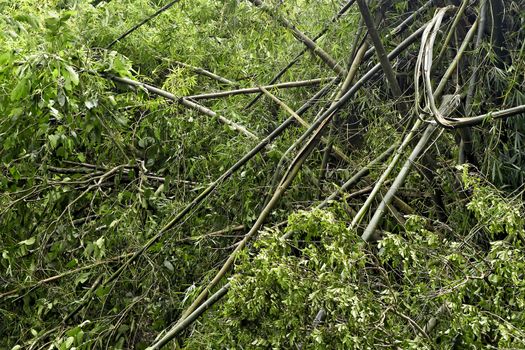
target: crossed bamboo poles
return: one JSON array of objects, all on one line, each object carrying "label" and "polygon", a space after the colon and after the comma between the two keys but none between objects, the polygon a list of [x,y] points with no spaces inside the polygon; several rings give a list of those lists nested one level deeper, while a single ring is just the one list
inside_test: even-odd
[{"label": "crossed bamboo poles", "polygon": [[[307,158],[320,141],[323,133],[340,108],[368,81],[382,69],[386,73],[391,67],[389,62],[422,36],[422,44],[418,64],[422,69],[416,71],[416,83],[422,78],[423,82],[426,102],[421,119],[416,119],[411,129],[404,137],[401,143],[392,147],[371,164],[377,164],[394,152],[394,157],[358,214],[352,222],[351,227],[355,228],[360,222],[377,192],[420,130],[421,126],[426,123],[427,127],[387,193],[374,214],[363,235],[364,241],[370,241],[389,201],[403,182],[415,161],[420,157],[438,126],[449,128],[463,127],[481,124],[495,118],[504,118],[525,112],[525,106],[520,106],[479,116],[468,118],[452,118],[448,115],[454,111],[453,106],[447,110],[445,104],[437,109],[435,101],[441,97],[448,75],[455,68],[449,68],[438,87],[437,91],[433,91],[429,77],[432,61],[432,50],[435,34],[445,14],[451,7],[439,11],[430,22],[419,29],[406,39],[388,55],[382,55],[378,36],[374,38],[374,27],[367,21],[368,30],[381,63],[373,67],[310,125],[297,144],[305,143],[290,163],[270,201],[262,211],[256,222],[215,277],[185,312],[177,324],[150,348],[160,348],[188,326],[203,312],[226,294],[230,284],[225,285],[208,299],[208,293],[216,287],[233,265],[236,254],[245,247],[246,243],[256,235],[271,210],[298,173]],[[106,285],[117,279],[127,266],[139,257],[168,231],[178,224],[185,215],[201,203],[216,188],[292,124],[299,119],[301,114],[314,105],[316,100],[328,93],[332,84],[328,84],[295,113],[282,106],[291,116],[240,160],[202,192],[182,211],[171,220],[149,241],[132,255],[120,268],[101,284]],[[150,85],[119,77],[107,77],[115,81],[129,85],[145,87],[149,91],[178,102],[187,107],[196,109],[205,114],[216,117],[188,98],[167,97],[168,93]],[[307,46],[315,52],[332,69],[339,75],[332,82],[338,81],[346,73],[330,62],[321,50]],[[258,138],[245,128],[220,118],[218,119],[251,138]],[[476,20],[451,66],[456,64],[472,36],[468,36],[475,30]],[[194,99],[212,98],[233,95],[244,92],[212,93]],[[400,96],[395,85],[395,74],[386,74],[394,95]],[[364,168],[343,186],[345,190],[359,180],[358,174],[367,174]],[[261,93],[271,96],[266,87],[250,88],[250,93]],[[279,19],[282,25],[293,31],[295,36],[302,40],[300,35],[285,21]],[[365,18],[369,15],[363,1],[358,1],[362,13]],[[422,119],[426,115],[431,116],[435,121],[430,123]],[[250,1],[257,6],[261,6],[260,1]],[[399,111],[406,111],[405,107],[399,107]],[[275,84],[269,88],[283,87]],[[335,198],[338,193],[334,193],[329,198]],[[416,102],[420,103],[420,98],[416,97]],[[81,311],[82,305],[75,312]],[[65,321],[75,314],[70,314]]]}]

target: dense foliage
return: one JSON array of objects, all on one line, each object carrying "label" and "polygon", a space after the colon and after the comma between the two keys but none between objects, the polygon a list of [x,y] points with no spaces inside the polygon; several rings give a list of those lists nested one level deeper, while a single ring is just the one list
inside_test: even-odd
[{"label": "dense foliage", "polygon": [[[495,112],[525,105],[525,3],[521,1],[368,1],[372,19],[387,53],[439,14],[437,9],[449,6],[436,37],[431,80],[414,74],[424,56],[425,34],[422,30],[398,56],[387,60],[395,72],[402,96],[380,70],[368,79],[362,78],[380,61],[374,51],[364,54],[374,43],[367,22],[362,21],[362,0],[348,6],[338,1],[218,0],[172,1],[149,0],[0,0],[0,349],[156,349],[159,339],[169,339],[167,348],[230,349],[524,348],[525,341],[525,238],[523,197],[525,120],[523,111],[501,119]],[[456,100],[450,116],[458,119],[487,114],[482,123],[459,129],[442,127],[423,90],[429,82],[437,87],[450,66],[450,75],[443,82],[443,96],[434,94],[440,105]],[[274,76],[304,51],[278,81],[299,83],[291,87],[268,87],[257,102],[244,90],[228,97],[195,95],[268,85]],[[168,331],[180,325],[195,308],[216,291],[226,290],[173,338]],[[355,174],[360,175],[339,193],[338,189]],[[399,30],[392,30],[406,19],[413,18]],[[323,86],[326,93],[310,100]],[[242,158],[256,147],[248,162]],[[344,81],[361,89],[348,90]]]}]

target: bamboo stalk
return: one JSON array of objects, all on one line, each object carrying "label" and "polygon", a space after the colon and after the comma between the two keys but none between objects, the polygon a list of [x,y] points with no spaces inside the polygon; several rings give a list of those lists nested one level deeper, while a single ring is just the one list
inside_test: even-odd
[{"label": "bamboo stalk", "polygon": [[[368,47],[368,43],[364,42],[359,49],[356,54],[353,58],[352,63],[350,67],[349,72],[340,90],[336,96],[334,103],[349,89],[351,83],[354,79],[357,73],[358,69],[362,62]],[[326,174],[329,155],[332,151],[332,149],[336,150],[338,148],[333,145],[333,138],[334,126],[333,121],[330,127],[328,138],[328,141],[323,141],[326,145],[322,161],[320,174],[319,179],[319,185],[320,193],[322,190],[322,182],[324,179]],[[352,51],[353,52],[355,48],[353,48]]]},{"label": "bamboo stalk", "polygon": [[415,11],[410,15],[401,23],[392,30],[390,32],[385,38],[389,39],[388,38],[400,33],[406,29],[415,19],[418,16],[425,11],[431,6],[433,5],[436,0],[429,0],[429,1]]},{"label": "bamboo stalk", "polygon": [[397,144],[393,144],[384,152],[361,169],[341,186],[340,188],[333,192],[333,193],[317,206],[317,208],[322,209],[332,201],[339,197],[341,194],[345,192],[355,184],[362,178],[368,174],[372,168],[390,156],[397,146]]},{"label": "bamboo stalk", "polygon": [[[399,188],[403,184],[411,169],[413,164],[421,154],[429,141],[432,134],[435,130],[437,126],[436,124],[429,124],[421,138],[406,161],[389,190],[385,195],[366,228],[362,236],[363,240],[370,241],[374,236],[377,227],[380,223],[387,208],[392,201]],[[421,48],[417,67],[423,66],[423,70],[425,77],[425,84],[427,88],[427,99],[430,103],[430,107],[434,114],[445,121],[449,114],[453,112],[454,108],[450,108],[450,104],[448,100],[444,100],[438,112],[435,108],[434,99],[438,97],[442,94],[443,88],[433,93],[429,87],[429,74],[432,62],[432,51],[433,43],[442,19],[445,13],[450,8],[444,8],[438,12],[425,32],[422,39],[423,43]],[[445,74],[440,83],[440,86],[445,86],[446,82],[450,78],[450,74]],[[415,80],[419,79],[418,74],[419,74],[417,69]],[[459,59],[454,60],[451,66],[456,64]],[[458,52],[460,58],[462,53]],[[450,66],[447,72],[451,71]],[[467,34],[467,39],[471,38]],[[471,29],[471,33],[475,30]],[[426,54],[423,58],[424,52]]]},{"label": "bamboo stalk", "polygon": [[[375,51],[382,66],[385,75],[389,83],[392,92],[396,100],[401,98],[402,92],[398,83],[396,75],[389,60],[374,23],[372,16],[369,11],[368,7],[365,0],[356,0],[363,18],[368,29],[368,33],[374,45]],[[406,114],[407,108],[402,104],[398,104],[401,113]]]},{"label": "bamboo stalk", "polygon": [[[472,101],[476,85],[477,79],[477,62],[479,62],[479,59],[475,58],[475,64],[472,71],[472,74],[469,79],[470,80],[465,102],[465,111],[468,116],[472,112]],[[478,31],[474,48],[477,51],[480,47],[482,43],[483,39],[487,14],[487,0],[483,0],[481,6],[480,13],[478,17],[479,19]]]},{"label": "bamboo stalk", "polygon": [[129,257],[133,254],[132,253],[128,253],[109,259],[102,261],[97,262],[89,265],[80,267],[76,269],[67,271],[60,274],[49,277],[30,284],[30,285],[19,287],[0,294],[0,300],[6,297],[17,294],[24,290],[32,290],[50,282],[56,281],[63,278],[68,276],[85,270],[89,270],[95,267],[116,262],[121,259]]},{"label": "bamboo stalk", "polygon": [[334,59],[325,51],[311,39],[306,35],[295,27],[293,24],[283,17],[273,13],[271,9],[260,0],[248,0],[254,5],[259,8],[266,13],[272,18],[274,19],[281,25],[292,32],[292,34],[308,48],[312,53],[318,57],[329,67],[336,73],[341,76],[346,76],[347,73],[344,68],[339,65],[335,59]]},{"label": "bamboo stalk", "polygon": [[[292,67],[296,64],[299,60],[309,49],[305,47],[302,51],[297,54],[287,65],[272,78],[268,85],[274,84]],[[329,24],[337,22],[340,17],[344,15],[353,4],[355,0],[348,1],[330,21]],[[315,42],[327,33],[330,25],[325,25],[325,27],[311,40]],[[257,94],[244,109],[248,109],[252,107],[262,96],[262,92]]]},{"label": "bamboo stalk", "polygon": [[[212,192],[244,165],[280,135],[294,122],[294,118],[290,117],[246,154],[205,189],[184,208],[173,217],[152,237],[141,247],[135,251],[131,257],[126,261],[102,283],[103,287],[107,285],[118,278],[128,266],[139,258],[147,250],[155,243],[159,241],[164,236],[166,232],[170,230],[180,223],[185,216],[200,205]],[[327,85],[317,93],[300,108],[297,112],[299,115],[305,112],[329,91],[330,85]],[[87,303],[87,298],[84,297],[83,300],[74,312],[79,312]],[[73,316],[70,313],[69,317]]]},{"label": "bamboo stalk", "polygon": [[394,182],[383,198],[380,204],[376,210],[373,216],[362,235],[362,239],[366,242],[370,241],[374,235],[377,227],[380,223],[387,208],[392,201],[394,196],[409,174],[413,164],[419,157],[425,148],[437,126],[434,124],[428,124],[423,135],[404,164],[401,170],[394,181]]},{"label": "bamboo stalk", "polygon": [[[311,138],[299,152],[290,165],[283,178],[273,195],[271,199],[261,212],[258,218],[243,240],[240,241],[235,249],[212,280],[202,291],[193,302],[182,314],[177,324],[181,323],[194,312],[206,299],[209,293],[219,282],[226,274],[230,270],[237,255],[255,235],[262,226],[265,220],[282,195],[298,173],[302,165],[319,141],[319,137],[329,121],[336,111],[348,101],[364,83],[373,77],[379,70],[381,66],[378,64],[366,74],[335,104],[323,113],[323,115],[315,122],[311,126],[302,136],[303,139],[313,134]],[[397,46],[391,53],[391,57],[397,56],[420,36],[426,26],[423,26]]]},{"label": "bamboo stalk", "polygon": [[[329,109],[333,107],[340,100],[342,95],[347,91],[356,73],[362,58],[361,59],[361,55],[356,55],[353,61],[353,63],[345,80],[342,84],[340,89],[334,93],[334,98],[330,105]],[[304,141],[308,135],[303,134],[300,138],[295,141],[285,152],[281,158],[279,162],[272,178],[271,183],[269,187],[271,192],[276,187],[281,176],[281,170],[284,166],[285,160],[287,160],[290,153],[294,150],[299,147],[300,144],[304,142]],[[314,121],[315,124],[323,115],[324,110],[321,110],[318,115]],[[271,197],[267,195],[264,205],[267,204]],[[310,126],[307,131],[307,133],[314,129]],[[330,119],[334,117],[334,115],[330,115]],[[364,44],[363,47],[367,46],[367,44]]]},{"label": "bamboo stalk", "polygon": [[368,210],[371,206],[372,202],[382,186],[399,161],[401,156],[423,122],[419,118],[414,124],[412,128],[398,148],[393,158],[386,169],[376,183],[371,193],[352,221],[349,227],[353,229],[359,224]]},{"label": "bamboo stalk", "polygon": [[184,98],[194,100],[209,99],[213,99],[232,96],[234,95],[260,93],[262,90],[262,88],[269,89],[280,89],[301,87],[308,86],[318,85],[321,83],[332,80],[333,76],[329,78],[320,78],[308,80],[289,82],[281,83],[259,87],[236,89],[237,90],[224,91],[194,95],[189,95]]},{"label": "bamboo stalk", "polygon": [[[313,134],[320,133],[331,119],[336,111],[352,97],[364,84],[378,73],[381,69],[381,64],[377,64],[372,68],[349,89],[337,102],[333,104],[316,119],[308,130],[299,137],[290,148],[286,151],[285,155],[302,143]],[[400,43],[389,55],[389,59],[392,59],[396,57],[422,35],[428,25],[425,24]],[[275,181],[272,180],[272,188],[276,185],[277,179],[280,174],[278,172],[284,160],[284,155],[280,161],[277,170],[274,175]],[[316,142],[318,141],[314,135],[309,142]]]},{"label": "bamboo stalk", "polygon": [[[450,74],[448,74],[457,63],[465,49],[468,41],[472,39],[476,24],[480,18],[478,18],[469,31],[465,40],[456,57],[440,82],[436,91],[433,90],[431,73],[432,63],[432,53],[434,40],[445,12],[451,7],[440,9],[431,24],[424,33],[423,44],[418,57],[418,62],[416,65],[416,76],[422,71],[427,101],[427,105],[431,112],[433,117],[438,124],[445,128],[458,128],[478,125],[493,119],[505,118],[521,114],[525,112],[525,105],[521,105],[498,111],[488,113],[473,117],[453,118],[444,115],[437,109],[435,100],[440,97]],[[417,93],[419,83],[417,77],[415,84]]]},{"label": "bamboo stalk", "polygon": [[151,350],[157,349],[161,349],[165,345],[172,339],[181,332],[189,326],[201,315],[209,308],[219,300],[225,296],[231,285],[228,283],[212,295],[209,299],[204,302],[190,315],[181,322],[177,324],[171,329],[159,340],[149,347],[147,348]]},{"label": "bamboo stalk", "polygon": [[225,84],[237,86],[238,84],[214,73],[199,67],[196,67],[186,63],[178,61],[174,61],[174,63],[178,65],[189,69],[201,75],[203,75],[210,78]]},{"label": "bamboo stalk", "polygon": [[[289,114],[295,118],[302,126],[308,129],[310,125],[296,113],[286,104],[281,100],[274,95],[269,92],[266,88],[262,87],[261,86],[261,90]],[[333,149],[334,153],[341,159],[347,163],[350,163],[350,158],[338,147],[336,145]],[[328,144],[328,140],[326,138],[322,138],[323,143]]]},{"label": "bamboo stalk", "polygon": [[[383,198],[380,204],[366,228],[362,236],[363,240],[368,242],[374,238],[376,229],[382,219],[383,215],[394,196],[410,172],[413,163],[419,156],[428,142],[435,129],[435,124],[429,124],[425,130],[423,135],[404,164],[401,170],[387,193]],[[440,24],[445,14],[452,7],[448,7],[440,10],[433,18],[423,34],[422,40],[423,44],[420,50],[416,67],[415,78],[416,82],[419,80],[419,68],[423,59],[422,58],[425,47],[428,43],[432,43],[435,37],[436,31]],[[373,192],[367,199],[358,213],[354,218],[350,226],[353,228],[359,223],[366,212],[369,208],[374,197],[382,184],[396,165],[403,150],[402,144],[397,154],[379,180]],[[442,103],[442,112],[448,116],[453,110],[448,103]],[[421,123],[421,118],[415,124],[416,129],[413,128],[409,136],[415,132]],[[450,75],[445,75],[441,82],[444,86]],[[416,93],[416,102],[420,96]],[[416,83],[416,92],[419,85]],[[424,72],[427,72],[424,67]]]},{"label": "bamboo stalk", "polygon": [[259,139],[256,135],[241,125],[232,121],[201,105],[184,98],[178,98],[171,93],[154,86],[127,78],[110,75],[108,78],[114,81],[128,85],[138,87],[142,87],[148,91],[182,105],[195,110],[205,115],[218,119],[222,123],[241,133],[250,138]]},{"label": "bamboo stalk", "polygon": [[181,0],[175,0],[167,4],[150,16],[146,18],[139,23],[135,25],[131,28],[122,34],[110,43],[106,48],[108,50],[118,42],[125,38],[129,35],[148,22],[159,15],[167,10]]},{"label": "bamboo stalk", "polygon": [[456,28],[460,21],[466,9],[469,2],[469,0],[463,0],[461,6],[456,14],[453,22],[442,45],[441,49],[436,60],[436,64],[441,61],[451,40]]}]

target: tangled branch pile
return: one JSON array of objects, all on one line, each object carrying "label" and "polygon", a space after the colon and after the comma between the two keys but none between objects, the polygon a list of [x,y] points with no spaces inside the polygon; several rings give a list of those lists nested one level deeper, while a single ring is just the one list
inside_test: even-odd
[{"label": "tangled branch pile", "polygon": [[189,1],[130,0],[94,1],[82,0],[0,1],[0,229],[0,347],[10,349],[238,348],[343,349],[522,348],[525,343],[525,238],[523,198],[525,110],[525,2],[496,0],[350,1],[205,0]]}]

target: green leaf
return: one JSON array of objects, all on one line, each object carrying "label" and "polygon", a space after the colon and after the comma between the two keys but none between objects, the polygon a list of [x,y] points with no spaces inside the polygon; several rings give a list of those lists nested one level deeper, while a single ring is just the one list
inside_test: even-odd
[{"label": "green leaf", "polygon": [[60,138],[60,135],[52,134],[54,135],[48,135],[48,138],[50,142],[52,149],[55,149],[57,146],[58,142]]},{"label": "green leaf", "polygon": [[65,78],[70,80],[73,85],[76,86],[79,84],[79,78],[78,74],[74,69],[74,68],[68,65],[66,65],[65,68],[67,72],[67,78],[65,75]]},{"label": "green leaf", "polygon": [[66,349],[68,349],[73,345],[75,338],[73,337],[68,337],[65,342]]},{"label": "green leaf", "polygon": [[86,272],[87,273],[82,273],[78,276],[77,277],[74,282],[74,285],[77,286],[77,285],[85,283],[89,278],[90,274]]},{"label": "green leaf", "polygon": [[17,101],[29,94],[30,88],[30,84],[27,78],[24,78],[20,80],[12,91],[10,97],[11,101]]},{"label": "green leaf", "polygon": [[105,287],[101,286],[102,287],[97,288],[95,292],[96,295],[100,298],[101,298],[108,294],[109,292],[109,287]]},{"label": "green leaf", "polygon": [[34,244],[36,240],[35,237],[32,237],[28,239],[20,242],[17,244],[21,245],[25,245],[30,246]]},{"label": "green leaf", "polygon": [[0,55],[0,66],[4,66],[10,64],[12,60],[12,55],[10,51],[8,51],[1,54]]},{"label": "green leaf", "polygon": [[21,22],[25,22],[29,24],[32,27],[36,29],[40,27],[40,24],[36,16],[35,16],[31,14],[23,14],[13,17],[17,20]]},{"label": "green leaf", "polygon": [[98,100],[95,98],[87,100],[86,100],[84,104],[90,110],[98,106]]},{"label": "green leaf", "polygon": [[167,260],[165,260],[163,264],[170,272],[174,272],[174,267],[171,262],[170,262]]}]

